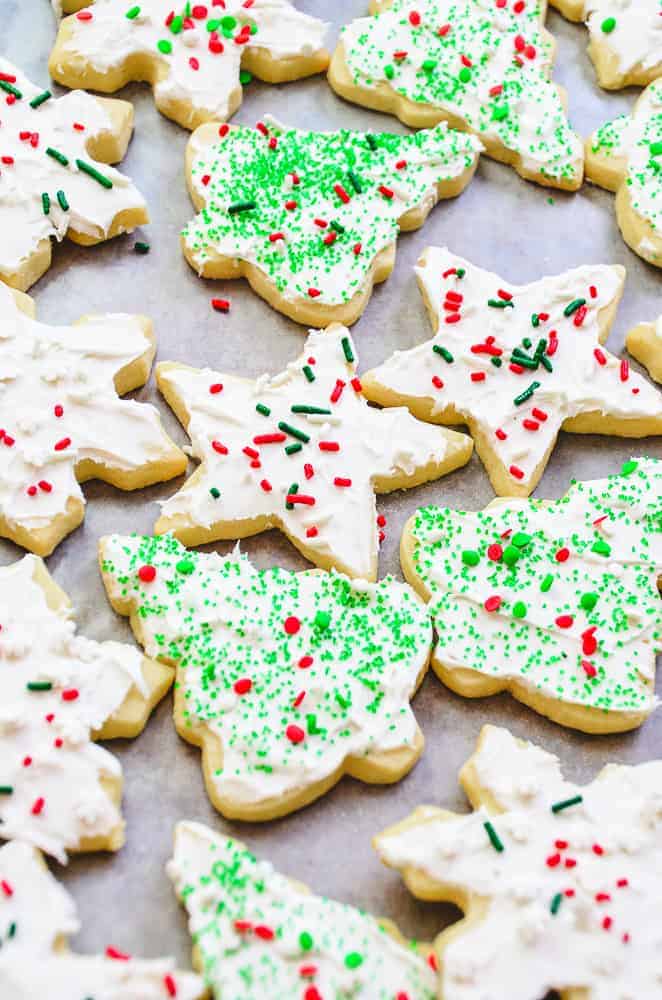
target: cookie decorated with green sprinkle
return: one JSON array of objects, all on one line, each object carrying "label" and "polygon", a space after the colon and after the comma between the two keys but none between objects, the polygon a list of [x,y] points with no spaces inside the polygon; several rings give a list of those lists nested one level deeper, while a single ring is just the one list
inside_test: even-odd
[{"label": "cookie decorated with green sprinkle", "polygon": [[581,187],[583,172],[582,142],[571,128],[566,115],[564,91],[551,80],[555,42],[544,26],[546,3],[533,0],[492,0],[487,4],[469,0],[371,0],[370,16],[356,19],[343,30],[329,70],[329,83],[341,96],[357,104],[396,115],[409,126],[428,128],[443,121],[478,136],[488,156],[512,166],[521,176],[544,185],[571,190]]},{"label": "cookie decorated with green sprinkle", "polygon": [[404,575],[427,601],[438,636],[431,664],[442,681],[459,694],[473,698],[508,690],[517,699],[562,725],[594,733],[620,732],[640,726],[655,708],[655,654],[662,646],[662,610],[657,581],[662,567],[662,461],[642,458],[626,461],[620,474],[592,482],[574,482],[565,497],[555,502],[496,500],[483,511],[475,513],[435,507],[422,508],[409,520],[403,535],[401,553]]},{"label": "cookie decorated with green sprinkle", "polygon": [[266,116],[253,127],[204,125],[193,134],[187,148],[186,166],[189,189],[198,214],[185,228],[181,237],[185,257],[199,275],[209,278],[246,278],[255,292],[278,310],[300,323],[322,326],[335,321],[349,325],[358,319],[370,298],[374,283],[384,281],[393,270],[398,232],[420,228],[437,200],[458,195],[473,176],[481,146],[475,138],[442,126],[414,135],[350,132],[314,132],[287,127]]},{"label": "cookie decorated with green sprinkle", "polygon": [[208,794],[216,808],[231,819],[264,820],[290,813],[322,795],[346,773],[366,782],[394,783],[410,770],[422,752],[423,738],[409,704],[427,668],[431,644],[431,628],[425,607],[411,588],[388,577],[376,584],[351,580],[337,573],[294,573],[278,568],[260,572],[238,553],[227,558],[188,551],[172,537],[114,536],[102,540],[100,547],[102,575],[110,601],[118,612],[129,616],[138,641],[158,659],[178,669],[174,719],[180,736],[203,748],[203,767]]},{"label": "cookie decorated with green sprinkle", "polygon": [[394,925],[348,905],[311,893],[306,887],[277,872],[269,862],[259,860],[243,844],[197,823],[183,822],[176,827],[174,856],[168,865],[168,873],[189,916],[189,925],[194,944],[194,959],[215,999],[240,997],[245,1000],[338,1000],[345,997],[357,1000],[433,1000],[437,995],[436,957],[427,946],[405,940]]},{"label": "cookie decorated with green sprinkle", "polygon": [[434,943],[441,971],[438,996],[448,1000],[531,1000],[557,990],[562,998],[583,997],[599,1000],[655,997],[659,993],[662,965],[657,947],[662,889],[659,872],[662,855],[661,803],[662,761],[654,760],[634,766],[608,764],[592,782],[581,786],[564,778],[558,758],[535,744],[518,740],[506,729],[484,726],[475,752],[460,771],[460,782],[474,811],[463,816],[432,806],[423,806],[376,837],[373,844],[382,862],[401,873],[410,891],[421,900],[451,901],[462,909],[465,918],[441,934]]}]

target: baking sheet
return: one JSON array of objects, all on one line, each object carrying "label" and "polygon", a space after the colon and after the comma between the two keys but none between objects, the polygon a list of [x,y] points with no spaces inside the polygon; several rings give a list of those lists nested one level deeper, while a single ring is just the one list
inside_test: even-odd
[{"label": "baking sheet", "polygon": [[[281,869],[321,892],[397,920],[406,934],[428,940],[458,914],[452,906],[414,901],[396,874],[380,866],[370,846],[370,837],[424,801],[463,811],[467,807],[456,778],[485,721],[502,725],[560,755],[570,778],[586,781],[608,761],[634,762],[660,755],[661,717],[654,715],[638,733],[592,738],[554,726],[505,695],[471,702],[451,694],[430,672],[413,704],[426,739],[426,751],[411,775],[393,787],[370,787],[346,778],[325,798],[286,819],[264,825],[227,823],[210,806],[203,788],[199,752],[175,736],[170,697],[161,704],[140,739],[108,743],[124,768],[127,844],[119,854],[73,857],[67,867],[52,866],[78,902],[84,928],[72,944],[80,951],[101,951],[108,944],[148,957],[171,953],[187,968],[191,954],[186,922],[162,869],[170,854],[173,824],[183,818],[200,820],[241,839]],[[135,103],[136,133],[122,167],[147,197],[153,223],[141,232],[89,250],[66,243],[55,249],[53,267],[31,292],[46,323],[68,322],[89,311],[145,312],[154,319],[160,358],[252,376],[280,369],[299,352],[305,330],[269,308],[242,282],[203,282],[189,268],[179,250],[178,231],[193,213],[184,186],[183,157],[188,133],[157,114],[147,85],[132,85],[119,94]],[[629,328],[662,312],[661,275],[626,248],[616,226],[612,194],[587,186],[573,196],[523,182],[511,169],[483,158],[474,181],[460,198],[438,205],[421,231],[399,237],[396,269],[390,280],[376,289],[362,319],[352,328],[362,371],[429,336],[430,330],[413,274],[413,264],[427,243],[444,245],[513,282],[523,282],[585,263],[622,263],[629,271],[625,294],[608,345],[617,354]],[[150,533],[158,512],[155,501],[173,494],[177,481],[127,495],[98,482],[83,487],[88,500],[85,523],[48,559],[49,568],[74,601],[81,633],[92,638],[132,641],[128,625],[109,608],[96,566],[96,539],[108,531]],[[276,88],[253,81],[235,120],[252,124],[268,111],[286,123],[310,128],[408,131],[394,119],[343,103],[321,77]],[[551,12],[547,24],[558,40],[556,79],[569,90],[571,123],[584,137],[601,122],[629,109],[639,91],[610,94],[598,89],[585,49],[586,31]],[[494,497],[484,469],[475,455],[467,467],[433,484],[379,498],[379,508],[388,521],[379,570],[401,577],[397,548],[403,524],[417,506],[433,503],[478,510]],[[562,433],[536,495],[553,498],[563,495],[572,477],[595,478],[617,470],[630,454],[662,455],[660,438],[640,442]],[[47,84],[47,59],[56,31],[48,0],[0,0],[0,52],[22,67],[38,83]],[[258,565],[303,569],[306,563],[277,531],[244,541],[242,547]],[[367,0],[296,0],[300,9],[331,20],[330,49],[342,24],[365,13]],[[135,397],[158,404],[171,435],[183,445],[188,440],[151,383]],[[16,546],[0,540],[0,563],[9,563],[23,554]],[[231,299],[230,315],[214,314],[208,300],[217,295]],[[150,241],[151,254],[141,258],[131,251],[136,238]],[[224,554],[232,545],[221,542],[215,548]]]}]

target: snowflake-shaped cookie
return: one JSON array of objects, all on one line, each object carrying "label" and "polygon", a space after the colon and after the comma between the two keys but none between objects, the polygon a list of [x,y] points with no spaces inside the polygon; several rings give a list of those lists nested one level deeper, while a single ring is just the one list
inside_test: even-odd
[{"label": "snowflake-shaped cookie", "polygon": [[436,960],[423,945],[403,940],[393,925],[337,901],[314,895],[303,886],[278,873],[269,862],[260,861],[239,842],[215,833],[199,823],[183,822],[176,827],[174,858],[168,863],[168,872],[189,915],[189,926],[196,945],[196,957],[217,999],[240,997],[244,1000],[313,1000],[349,998],[353,1000],[434,1000],[437,994]]},{"label": "snowflake-shaped cookie", "polygon": [[662,384],[662,314],[656,321],[638,324],[628,332],[626,339],[626,345],[628,352],[646,367],[652,379]]},{"label": "snowflake-shaped cookie", "polygon": [[5,58],[0,57],[0,234],[0,280],[25,291],[51,266],[51,237],[61,241],[65,236],[80,244],[91,245],[132,229],[148,221],[144,199],[129,179],[107,164],[117,162],[124,157],[133,127],[133,110],[129,102],[96,98],[78,91],[56,99],[49,91],[34,85]]},{"label": "snowflake-shaped cookie", "polygon": [[22,560],[0,570],[0,837],[22,839],[65,861],[67,851],[117,850],[125,840],[120,810],[122,771],[116,758],[91,740],[138,736],[152,709],[169,688],[173,672],[161,665],[145,659],[130,646],[115,642],[95,642],[76,635],[69,599],[49,575],[41,559],[26,555]]},{"label": "snowflake-shaped cookie", "polygon": [[598,128],[586,142],[586,178],[600,186],[616,193],[616,218],[624,240],[641,258],[658,267],[662,267],[662,79],[653,83],[641,94],[630,115],[622,115]]},{"label": "snowflake-shaped cookie", "polygon": [[384,405],[407,405],[417,417],[440,423],[467,423],[497,494],[507,496],[528,496],[539,482],[561,427],[567,431],[637,437],[662,432],[662,394],[629,368],[628,363],[603,349],[622,291],[625,270],[617,266],[586,266],[518,286],[473,265],[445,248],[429,247],[418,262],[416,273],[436,335],[413,349],[399,352],[362,378],[365,395]]},{"label": "snowflake-shaped cookie", "polygon": [[78,932],[80,925],[74,901],[47,869],[38,851],[26,843],[15,841],[0,848],[0,926],[2,930],[2,947],[0,951],[0,995],[5,1000],[34,1000],[39,997],[55,1000],[76,1000],[85,998],[103,1000],[196,1000],[204,995],[204,983],[194,974],[177,970],[172,959],[138,960],[109,945],[104,957],[71,954],[66,947],[67,937]]},{"label": "snowflake-shaped cookie", "polygon": [[368,406],[356,374],[356,351],[346,328],[335,325],[324,331],[310,331],[302,356],[280,374],[251,380],[168,362],[157,365],[158,386],[191,437],[193,454],[202,464],[176,495],[163,503],[156,533],[172,532],[187,545],[243,537],[277,526],[309,560],[325,568],[334,567],[349,575],[375,580],[377,571],[378,535],[375,492],[387,492],[432,480],[468,462],[472,450],[469,437],[418,422],[404,409],[382,411]]},{"label": "snowflake-shaped cookie", "polygon": [[580,786],[564,779],[558,758],[537,746],[515,739],[507,730],[485,726],[476,751],[460,772],[460,781],[475,811],[463,816],[425,805],[374,839],[381,861],[401,871],[412,893],[427,900],[452,900],[464,910],[466,918],[436,939],[441,968],[440,996],[447,1000],[532,1000],[557,989],[564,1000],[581,996],[593,1000],[658,997],[662,975],[662,961],[659,948],[660,874],[662,863],[662,762],[657,760],[635,766],[607,765],[591,784]]},{"label": "snowflake-shaped cookie", "polygon": [[384,281],[393,270],[398,232],[420,228],[437,200],[458,195],[472,177],[481,147],[476,139],[443,126],[414,135],[358,133],[347,130],[325,133],[286,128],[267,116],[253,128],[204,125],[193,134],[187,152],[187,175],[192,198],[199,215],[185,227],[182,238],[185,257],[201,276],[212,278],[247,278],[253,289],[275,308],[301,323],[323,326],[335,320],[349,325],[358,319],[369,300],[374,283]]},{"label": "snowflake-shaped cookie", "polygon": [[129,615],[137,638],[147,652],[178,668],[175,719],[180,736],[203,748],[203,766],[208,793],[215,806],[226,816],[252,820],[268,819],[291,812],[325,793],[345,772],[364,781],[383,783],[398,781],[414,764],[422,751],[422,737],[409,703],[427,667],[432,631],[424,605],[408,586],[387,578],[378,583],[354,582],[336,573],[294,573],[278,568],[260,572],[238,554],[227,558],[188,551],[171,536],[150,538],[111,536],[100,543],[102,574],[111,603],[120,613]]},{"label": "snowflake-shaped cookie", "polygon": [[344,29],[329,69],[330,85],[344,98],[371,108],[396,114],[403,122],[416,127],[429,127],[443,121],[476,134],[484,144],[487,155],[513,166],[520,175],[541,184],[574,190],[582,184],[583,156],[581,139],[571,130],[565,112],[565,93],[550,79],[554,52],[554,40],[544,27],[545,4],[531,0],[371,0],[370,9],[373,15],[355,20]]},{"label": "snowflake-shaped cookie", "polygon": [[84,498],[78,482],[96,477],[124,489],[134,489],[175,477],[186,469],[186,457],[164,433],[157,410],[150,405],[117,398],[147,382],[156,345],[149,321],[144,317],[119,314],[88,316],[72,327],[51,327],[35,321],[33,300],[0,284],[0,534],[41,555],[46,555],[84,519]]},{"label": "snowflake-shaped cookie", "polygon": [[225,121],[238,109],[242,98],[242,84],[253,73],[270,83],[281,83],[324,71],[328,64],[328,54],[323,45],[327,24],[296,9],[289,0],[208,0],[204,3],[163,0],[142,0],[134,5],[128,0],[95,0],[94,5],[82,7],[78,2],[65,7],[79,12],[63,21],[49,62],[50,73],[60,84],[114,92],[132,80],[148,80],[152,85],[156,104],[161,112],[189,130],[209,120]]},{"label": "snowflake-shaped cookie", "polygon": [[472,697],[508,690],[518,699],[560,723],[590,732],[624,731],[639,726],[655,708],[655,650],[662,648],[662,609],[656,584],[662,567],[662,462],[651,459],[628,460],[621,474],[593,482],[575,482],[564,499],[555,502],[495,500],[484,512],[470,513],[434,507],[420,509],[406,526],[401,549],[404,575],[429,602],[438,637],[432,663],[441,680],[458,693]]}]

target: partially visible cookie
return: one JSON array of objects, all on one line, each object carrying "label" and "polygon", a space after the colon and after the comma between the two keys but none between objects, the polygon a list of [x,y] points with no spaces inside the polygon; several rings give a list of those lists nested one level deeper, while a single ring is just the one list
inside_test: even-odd
[{"label": "partially visible cookie", "polygon": [[192,973],[177,970],[172,958],[145,960],[134,959],[114,946],[107,946],[104,957],[73,954],[67,948],[67,938],[79,931],[80,925],[74,900],[48,870],[38,850],[23,842],[15,841],[0,848],[0,918],[3,930],[2,948],[0,952],[0,995],[5,1000],[34,1000],[39,997],[55,1000],[112,1000],[173,1000],[201,1000],[205,993],[202,979]]},{"label": "partially visible cookie", "polygon": [[586,141],[586,175],[588,180],[610,191],[616,192],[616,216],[623,238],[635,253],[651,264],[662,268],[662,79],[651,84],[639,97],[630,115],[624,114],[598,128]]},{"label": "partially visible cookie", "polygon": [[654,760],[634,766],[607,765],[590,784],[580,785],[564,779],[558,758],[534,744],[515,739],[508,730],[484,726],[475,752],[460,771],[460,782],[475,812],[461,815],[426,805],[376,837],[373,844],[382,862],[401,872],[409,889],[420,899],[452,901],[464,911],[464,918],[442,933],[434,943],[442,972],[438,996],[448,1000],[532,1000],[558,989],[562,1000],[614,1000],[627,997],[652,998],[658,996],[662,970],[658,945],[661,887],[662,825],[659,821],[662,761]]},{"label": "partially visible cookie", "polygon": [[626,346],[629,353],[637,360],[646,367],[651,377],[658,383],[662,383],[662,314],[656,321],[649,323],[642,323],[638,324],[628,332],[626,339]]},{"label": "partially visible cookie", "polygon": [[86,247],[131,230],[149,221],[144,199],[129,179],[109,165],[123,159],[133,130],[133,106],[126,101],[102,99],[77,91],[60,98],[53,97],[49,90],[33,85],[23,73],[4,58],[0,56],[0,90],[3,98],[0,152],[0,280],[24,292],[46,272],[51,262],[51,238],[60,241],[66,237]]},{"label": "partially visible cookie", "polygon": [[91,740],[135,737],[143,730],[151,711],[169,689],[174,675],[171,669],[141,656],[130,646],[116,642],[99,643],[76,635],[69,599],[51,577],[41,559],[29,555],[0,571],[0,837],[26,840],[64,863],[68,851],[118,850],[124,842],[124,826],[120,811],[122,771],[118,760]]},{"label": "partially visible cookie", "polygon": [[156,105],[163,114],[190,130],[209,120],[224,121],[237,111],[242,99],[242,85],[252,73],[269,83],[282,83],[325,71],[330,57],[323,45],[327,24],[298,10],[289,0],[212,0],[174,4],[171,0],[143,0],[134,6],[123,0],[95,0],[91,7],[74,0],[65,0],[65,11],[80,11],[62,22],[49,62],[50,73],[60,84],[112,93],[131,81],[147,81],[152,85]]},{"label": "partially visible cookie", "polygon": [[436,961],[428,946],[404,939],[393,924],[345,904],[312,894],[306,887],[277,872],[270,863],[259,860],[241,844],[198,823],[182,822],[176,827],[174,856],[167,869],[187,913],[194,945],[194,962],[203,972],[216,1000],[239,998],[246,1000],[333,1000],[347,997],[353,1000],[431,1000],[437,997]]}]

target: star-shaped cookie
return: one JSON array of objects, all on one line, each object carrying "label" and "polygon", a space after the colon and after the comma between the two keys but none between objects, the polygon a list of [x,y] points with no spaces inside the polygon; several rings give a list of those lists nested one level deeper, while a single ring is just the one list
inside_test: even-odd
[{"label": "star-shaped cookie", "polygon": [[428,946],[406,941],[389,921],[378,921],[368,913],[312,893],[304,886],[278,873],[269,862],[260,861],[239,842],[218,834],[198,823],[182,822],[176,827],[174,856],[167,870],[189,915],[190,929],[196,945],[194,956],[218,1000],[225,997],[246,1000],[313,1000],[349,998],[353,1000],[433,1000],[437,995],[435,959]]},{"label": "star-shaped cookie", "polygon": [[100,541],[100,564],[109,600],[119,613],[130,616],[135,635],[148,653],[179,669],[174,718],[181,737],[203,748],[203,767],[208,794],[218,810],[230,818],[266,820],[295,811],[325,793],[346,773],[370,783],[396,782],[412,768],[423,750],[423,738],[409,704],[428,666],[432,630],[425,608],[411,588],[388,577],[376,584],[319,572],[294,573],[278,568],[260,572],[238,553],[227,558],[188,551],[172,537],[113,536]]},{"label": "star-shaped cookie", "polygon": [[662,384],[662,314],[656,321],[638,324],[628,332],[626,339],[626,346],[629,353],[637,360],[646,367],[651,378]]},{"label": "star-shaped cookie", "polygon": [[365,396],[385,406],[407,405],[418,418],[445,424],[467,423],[497,495],[529,496],[541,478],[560,429],[575,432],[637,437],[662,433],[662,394],[629,368],[627,361],[611,355],[604,347],[622,291],[625,270],[617,266],[585,266],[519,286],[475,266],[444,248],[427,247],[415,271],[435,332],[433,339],[410,350],[399,352],[362,378]]},{"label": "star-shaped cookie", "polygon": [[475,752],[460,772],[460,782],[475,812],[460,815],[426,805],[375,838],[374,845],[383,863],[401,872],[409,889],[420,899],[454,901],[466,916],[436,939],[441,971],[440,995],[446,1000],[531,1000],[558,989],[562,1000],[657,997],[662,976],[662,961],[658,947],[662,852],[662,761],[655,760],[635,766],[607,765],[591,784],[579,785],[564,779],[558,758],[536,745],[515,739],[507,730],[485,726]]},{"label": "star-shaped cookie", "polygon": [[616,216],[623,238],[635,253],[651,264],[662,268],[662,78],[649,86],[638,99],[630,115],[624,114],[598,128],[586,142],[586,178],[599,186],[616,193]]},{"label": "star-shaped cookie", "polygon": [[409,521],[403,535],[401,552],[404,575],[427,601],[438,634],[432,664],[440,679],[458,693],[472,698],[507,690],[524,703],[557,722],[589,732],[627,731],[641,724],[655,708],[655,651],[662,648],[662,611],[657,584],[662,568],[662,462],[651,459],[628,460],[621,474],[593,482],[574,482],[564,499],[555,502],[494,500],[483,512],[471,513],[436,507],[421,508]]},{"label": "star-shaped cookie", "polygon": [[466,436],[417,421],[404,408],[383,411],[369,407],[356,374],[357,360],[353,343],[346,328],[335,324],[324,331],[310,331],[302,355],[280,374],[251,380],[168,362],[157,365],[157,385],[192,439],[192,453],[202,463],[177,494],[162,504],[162,514],[156,525],[156,533],[173,532],[184,544],[196,545],[219,539],[237,539],[278,526],[307,559],[324,568],[334,567],[352,577],[377,578],[378,534],[375,493],[411,487],[437,478],[469,461],[472,441]]},{"label": "star-shaped cookie", "polygon": [[76,635],[69,599],[50,576],[41,558],[26,556],[17,563],[0,568],[0,837],[26,840],[64,862],[68,851],[118,850],[124,842],[124,826],[120,811],[122,772],[118,760],[91,740],[135,737],[142,731],[151,711],[171,686],[173,671],[138,654],[131,646],[116,642],[96,642]]},{"label": "star-shaped cookie", "polygon": [[142,0],[134,5],[124,0],[95,0],[93,7],[65,3],[65,10],[76,9],[78,13],[63,20],[49,62],[50,74],[62,85],[114,92],[132,80],[147,81],[152,84],[156,106],[165,115],[189,130],[209,120],[224,121],[237,111],[242,99],[242,85],[253,73],[269,83],[282,83],[325,71],[329,58],[323,44],[327,24],[298,10],[289,0],[207,0],[203,3],[162,0]]},{"label": "star-shaped cookie", "polygon": [[7,1000],[34,1000],[39,996],[53,1000],[76,1000],[85,998],[103,1000],[201,1000],[205,992],[202,980],[194,974],[177,970],[172,959],[138,960],[110,945],[103,956],[88,956],[69,953],[66,939],[79,931],[80,925],[74,901],[48,870],[38,850],[23,842],[15,841],[0,848],[0,925],[2,929],[2,947],[0,951],[0,995]]},{"label": "star-shaped cookie", "polygon": [[186,457],[165,434],[155,407],[118,397],[146,383],[156,349],[150,321],[140,316],[112,314],[83,317],[75,326],[50,327],[35,320],[33,300],[0,284],[0,534],[40,555],[46,555],[83,520],[85,502],[79,483],[95,477],[127,491],[176,477],[186,469]]},{"label": "star-shaped cookie", "polygon": [[93,245],[149,221],[144,200],[130,180],[109,165],[124,158],[133,127],[133,109],[129,102],[96,98],[78,91],[56,99],[48,90],[34,85],[8,60],[0,56],[0,233],[0,280],[24,292],[45,273],[51,262],[51,238],[61,240],[66,236],[78,244]]},{"label": "star-shaped cookie", "polygon": [[476,139],[443,126],[408,136],[341,131],[325,133],[286,128],[267,116],[253,128],[204,125],[193,134],[188,147],[186,165],[189,187],[195,207],[202,211],[183,229],[182,244],[186,259],[201,276],[211,278],[246,278],[255,292],[280,311],[300,323],[323,326],[335,321],[350,325],[358,319],[369,300],[374,283],[385,281],[394,268],[398,232],[420,228],[438,199],[459,195],[473,175],[481,147]]},{"label": "star-shaped cookie", "polygon": [[488,0],[370,0],[370,16],[355,20],[343,30],[329,70],[329,83],[342,96],[355,103],[394,114],[409,126],[428,128],[443,121],[479,136],[488,156],[513,166],[521,176],[544,185],[574,190],[582,184],[583,156],[581,139],[571,130],[565,111],[565,92],[551,80],[555,41],[544,27],[546,4],[537,0]]}]

